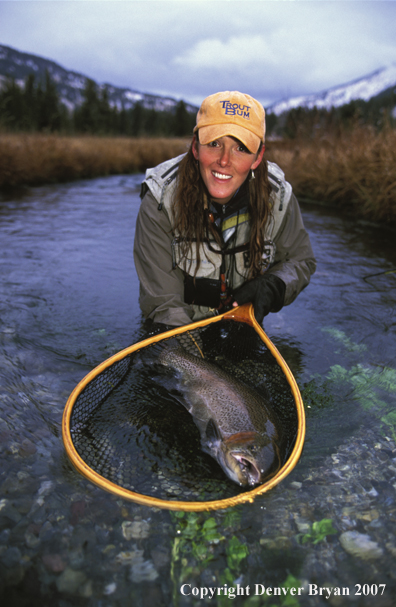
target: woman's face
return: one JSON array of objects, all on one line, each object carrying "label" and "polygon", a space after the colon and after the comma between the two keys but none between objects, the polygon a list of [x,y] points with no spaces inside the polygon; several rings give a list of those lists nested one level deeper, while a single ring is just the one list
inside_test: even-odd
[{"label": "woman's face", "polygon": [[251,169],[257,168],[262,159],[264,151],[264,145],[258,154],[250,153],[244,145],[234,138],[229,136],[225,136],[215,140],[205,145],[200,144],[196,136],[194,134],[192,149],[195,158],[199,163],[200,171],[202,178],[213,201],[222,204],[226,204],[246,179]]}]

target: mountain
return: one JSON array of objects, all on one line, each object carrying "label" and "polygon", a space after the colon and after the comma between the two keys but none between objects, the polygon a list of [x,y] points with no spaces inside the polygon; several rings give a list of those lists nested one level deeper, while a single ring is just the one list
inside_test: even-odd
[{"label": "mountain", "polygon": [[[0,87],[7,77],[13,77],[17,84],[23,86],[28,75],[35,74],[37,80],[44,82],[46,70],[48,71],[57,88],[61,101],[71,112],[83,102],[83,93],[88,77],[80,73],[66,69],[53,61],[28,53],[24,53],[7,46],[0,45]],[[349,83],[326,90],[320,93],[284,99],[266,108],[268,114],[280,115],[294,108],[303,107],[310,109],[314,107],[328,109],[346,104],[353,100],[361,99],[367,101],[385,93],[391,93],[396,85],[396,63],[395,63]],[[118,87],[105,83],[97,84],[99,89],[107,88],[109,101],[112,106],[116,106],[120,110],[133,108],[139,101],[144,108],[160,111],[173,110],[179,101],[173,98],[144,93],[125,87]],[[186,103],[186,111],[196,114],[198,108]]]},{"label": "mountain", "polygon": [[387,67],[382,68],[366,76],[340,86],[334,87],[320,93],[286,99],[278,102],[267,108],[267,112],[279,115],[294,108],[301,107],[312,109],[315,107],[329,110],[333,107],[338,107],[347,104],[353,100],[361,99],[367,101],[396,86],[396,64],[392,64]]},{"label": "mountain", "polygon": [[[0,45],[0,85],[9,77],[13,78],[18,85],[23,86],[28,75],[34,74],[37,80],[44,82],[46,69],[57,87],[61,102],[71,111],[72,111],[83,102],[83,93],[88,77],[80,73],[65,69],[53,61],[28,53],[24,53],[7,46]],[[172,98],[144,93],[125,87],[117,87],[107,83],[97,84],[100,89],[107,88],[110,105],[115,106],[121,111],[122,107],[127,110],[131,108],[139,101],[144,108],[160,111],[173,110],[179,101]],[[186,110],[195,114],[199,108],[186,103]]]}]

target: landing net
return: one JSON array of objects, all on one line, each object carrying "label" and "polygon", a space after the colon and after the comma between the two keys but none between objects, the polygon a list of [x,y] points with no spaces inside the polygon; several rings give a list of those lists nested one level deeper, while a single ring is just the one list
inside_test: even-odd
[{"label": "landing net", "polygon": [[[255,319],[251,304],[212,318],[156,335],[123,350],[102,363],[87,375],[76,387],[68,399],[64,412],[62,426],[63,441],[68,455],[75,468],[90,481],[113,494],[146,505],[176,510],[193,511],[219,509],[253,501],[255,497],[271,489],[290,473],[300,457],[305,436],[305,416],[301,396],[293,375],[280,354]],[[155,352],[166,340],[175,339],[188,351],[216,364],[236,378],[260,392],[266,389],[284,431],[283,457],[282,466],[276,475],[253,489],[242,488],[227,478],[216,461],[201,450],[199,433],[190,415],[166,388],[153,379],[149,369],[142,364],[141,357]]]}]

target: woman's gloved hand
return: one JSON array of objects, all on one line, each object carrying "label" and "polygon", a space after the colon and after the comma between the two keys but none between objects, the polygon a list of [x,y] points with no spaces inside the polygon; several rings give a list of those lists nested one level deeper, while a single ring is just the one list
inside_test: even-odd
[{"label": "woman's gloved hand", "polygon": [[234,292],[234,305],[242,305],[251,302],[254,307],[254,313],[257,321],[261,324],[265,316],[271,312],[278,312],[283,306],[286,286],[284,282],[278,277],[274,275],[267,275],[263,274],[245,283]]}]

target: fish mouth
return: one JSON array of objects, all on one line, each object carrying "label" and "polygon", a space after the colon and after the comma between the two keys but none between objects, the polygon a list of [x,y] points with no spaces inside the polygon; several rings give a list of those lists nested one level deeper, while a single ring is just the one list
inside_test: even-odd
[{"label": "fish mouth", "polygon": [[259,483],[261,479],[261,473],[254,461],[250,459],[243,454],[239,453],[231,453],[231,456],[237,461],[242,477],[246,481],[243,483],[240,478],[241,484],[253,486]]}]

